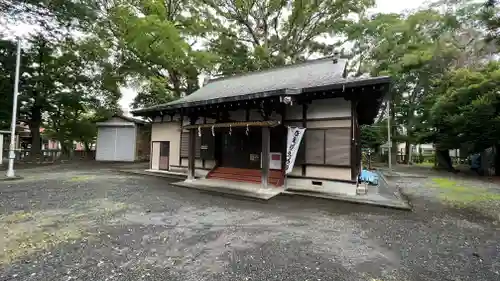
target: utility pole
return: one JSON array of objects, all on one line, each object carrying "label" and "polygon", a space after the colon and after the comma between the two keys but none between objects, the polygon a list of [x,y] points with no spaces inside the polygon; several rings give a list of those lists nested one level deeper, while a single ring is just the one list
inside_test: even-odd
[{"label": "utility pole", "polygon": [[392,162],[391,164],[392,158],[391,154],[392,150],[391,134],[390,115],[390,100],[388,100],[387,103],[387,119],[388,137],[388,162],[389,172],[392,172]]},{"label": "utility pole", "polygon": [[15,178],[14,163],[15,154],[16,138],[15,133],[17,117],[17,108],[18,92],[20,71],[21,45],[21,40],[22,39],[18,38],[17,47],[16,65],[14,86],[13,101],[12,114],[10,142],[9,152],[9,156],[8,169],[5,177],[11,178]]}]

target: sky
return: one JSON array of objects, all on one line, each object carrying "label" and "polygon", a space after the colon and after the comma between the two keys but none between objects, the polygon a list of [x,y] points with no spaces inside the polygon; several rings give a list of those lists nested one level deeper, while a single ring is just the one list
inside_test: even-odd
[{"label": "sky", "polygon": [[[376,13],[398,13],[403,11],[416,9],[428,2],[427,0],[376,0],[376,7],[372,8],[369,12]],[[128,88],[122,88],[122,98],[119,103],[124,110],[127,115],[129,108],[130,104],[133,100],[137,93],[132,89]],[[33,30],[34,27],[29,25],[21,25],[14,26],[9,28],[15,35],[21,36],[28,33]],[[0,26],[3,26],[2,22],[0,22]]]}]

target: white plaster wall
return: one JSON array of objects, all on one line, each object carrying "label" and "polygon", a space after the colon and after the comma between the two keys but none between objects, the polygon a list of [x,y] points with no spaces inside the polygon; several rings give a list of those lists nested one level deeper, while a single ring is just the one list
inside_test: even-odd
[{"label": "white plaster wall", "polygon": [[[311,190],[321,190],[326,192],[330,192],[350,195],[351,197],[356,195],[356,184],[344,183],[339,182],[324,180],[326,181],[308,179],[304,178],[291,178],[286,180],[287,187],[298,188],[305,188]],[[312,182],[314,181],[319,181],[323,184],[321,186],[313,185]]]},{"label": "white plaster wall", "polygon": [[291,172],[292,173],[288,173],[290,174],[288,175],[301,176],[302,170],[301,165],[298,165],[294,166]]},{"label": "white plaster wall", "polygon": [[179,165],[180,145],[180,132],[181,134],[180,122],[174,122],[154,123],[152,124],[151,141],[169,141],[170,145],[169,166],[174,165]]},{"label": "white plaster wall", "polygon": [[[308,105],[307,116],[308,119],[331,118],[351,116],[351,103],[343,98],[333,98],[329,99],[324,99],[316,100],[312,101],[312,103]],[[291,106],[288,106],[286,110],[286,120],[297,120],[302,119],[302,105],[295,105]]]},{"label": "white plaster wall", "polygon": [[306,176],[308,177],[312,177],[330,179],[347,180],[351,180],[351,169],[349,168],[323,167],[325,166],[306,166]]},{"label": "white plaster wall", "polygon": [[334,98],[328,99],[315,100],[308,106],[307,115],[307,119],[324,118],[343,117],[347,116],[351,116],[351,105],[350,101],[347,101],[343,98]]},{"label": "white plaster wall", "polygon": [[[314,166],[306,165],[306,172],[305,177],[311,177],[338,180],[351,180],[351,169],[349,168],[323,167],[325,166]],[[293,171],[288,175],[298,176],[302,176],[301,171],[302,173],[301,164],[293,167]]]},{"label": "white plaster wall", "polygon": [[319,121],[308,121],[306,122],[307,128],[311,129],[318,128],[322,128],[341,127],[351,127],[351,120],[323,120]]}]

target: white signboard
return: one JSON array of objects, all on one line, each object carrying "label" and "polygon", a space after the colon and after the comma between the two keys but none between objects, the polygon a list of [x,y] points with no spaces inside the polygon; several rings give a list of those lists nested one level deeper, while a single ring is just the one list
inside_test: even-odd
[{"label": "white signboard", "polygon": [[271,152],[270,155],[270,159],[269,168],[275,170],[281,170],[281,153],[277,152]]},{"label": "white signboard", "polygon": [[285,164],[286,168],[285,173],[288,174],[293,170],[294,165],[298,150],[305,131],[305,128],[288,127],[287,142],[287,149],[286,160]]}]

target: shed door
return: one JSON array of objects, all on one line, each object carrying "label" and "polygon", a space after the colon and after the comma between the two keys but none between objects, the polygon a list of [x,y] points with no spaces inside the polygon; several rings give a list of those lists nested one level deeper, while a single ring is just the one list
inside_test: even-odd
[{"label": "shed door", "polygon": [[136,145],[136,132],[135,127],[116,127],[116,145],[115,156],[114,161],[135,161],[136,148],[135,143]]},{"label": "shed door", "polygon": [[169,168],[169,156],[170,142],[168,141],[163,141],[161,142],[160,143],[160,150],[159,165],[159,169],[162,170],[168,170]]},{"label": "shed door", "polygon": [[154,170],[159,170],[160,168],[160,142],[152,142],[151,164],[151,169]]},{"label": "shed door", "polygon": [[97,144],[96,149],[96,161],[113,161],[114,159],[115,140],[115,136],[116,132],[114,127],[99,127],[98,132]]}]

